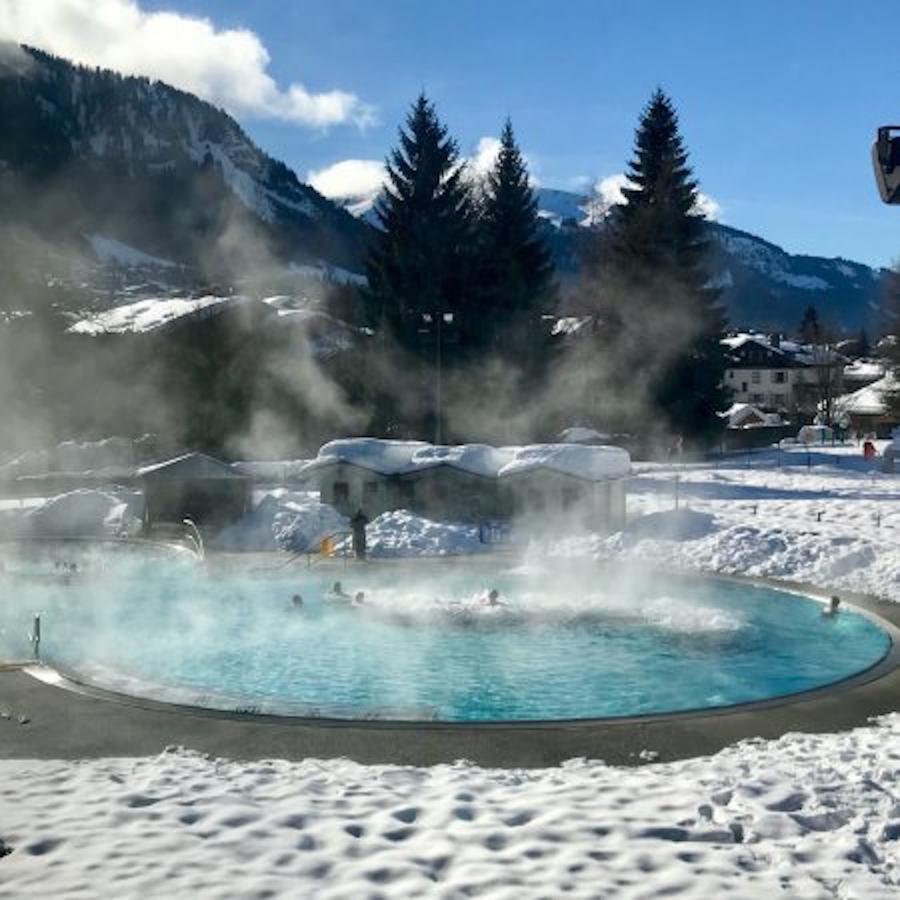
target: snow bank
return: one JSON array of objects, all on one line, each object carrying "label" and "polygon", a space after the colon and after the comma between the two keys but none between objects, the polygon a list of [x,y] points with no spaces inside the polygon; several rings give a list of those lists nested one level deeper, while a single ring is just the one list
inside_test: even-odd
[{"label": "snow bank", "polygon": [[[737,458],[724,463],[677,467],[641,464],[630,484],[627,533],[608,536],[593,535],[563,538],[550,545],[548,553],[557,556],[593,556],[639,563],[650,561],[668,567],[809,582],[825,589],[837,588],[880,596],[900,602],[900,475],[880,473],[855,446],[799,448]],[[673,510],[676,474],[682,509]]]},{"label": "snow bank", "polygon": [[[0,760],[0,796],[4,797],[1,868],[3,896],[268,897],[387,898],[434,897],[614,897],[618,900],[671,896],[704,900],[721,897],[859,898],[893,900],[900,889],[900,808],[897,796],[900,714],[836,735],[790,734],[776,741],[748,740],[711,757],[627,769],[579,759],[543,770],[485,769],[464,762],[427,768],[359,765],[346,760],[232,762],[174,749],[156,757],[69,762]],[[651,760],[663,747],[646,747],[638,755]],[[0,729],[21,727],[12,720],[0,721]]]},{"label": "snow bank", "polygon": [[405,510],[384,513],[367,526],[367,542],[370,555],[375,557],[436,556],[460,555],[482,552],[492,549],[490,545],[481,542],[479,528],[471,525],[436,522],[417,516]]},{"label": "snow bank", "polygon": [[119,488],[114,490],[76,490],[47,498],[26,498],[0,501],[0,539],[38,537],[124,536],[138,533],[141,529],[144,499],[142,493]]},{"label": "snow bank", "polygon": [[210,544],[217,549],[240,551],[284,550],[298,552],[317,549],[323,538],[349,530],[349,522],[331,506],[320,502],[318,492],[304,492],[281,488],[269,491],[256,491],[253,495],[253,506],[250,512],[237,522],[225,528]]}]

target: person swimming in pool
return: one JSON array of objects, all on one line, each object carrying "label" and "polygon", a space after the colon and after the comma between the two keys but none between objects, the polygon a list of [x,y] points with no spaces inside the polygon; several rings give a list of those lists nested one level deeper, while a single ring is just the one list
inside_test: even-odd
[{"label": "person swimming in pool", "polygon": [[499,599],[499,592],[496,588],[492,588],[487,595],[487,596],[482,599],[482,603],[490,607],[506,606],[506,604]]},{"label": "person swimming in pool", "polygon": [[303,606],[303,600],[302,595],[298,594],[294,594],[292,597],[292,607],[295,609],[301,609]]},{"label": "person swimming in pool", "polygon": [[363,591],[358,591],[355,595],[353,599],[353,605],[357,606],[360,605],[364,605],[365,599],[365,595]]},{"label": "person swimming in pool", "polygon": [[839,611],[840,599],[838,596],[831,596],[829,604],[823,611],[823,616],[830,617],[835,617]]},{"label": "person swimming in pool", "polygon": [[350,594],[344,591],[340,581],[335,581],[330,591],[325,597],[332,602],[351,602],[352,598]]}]

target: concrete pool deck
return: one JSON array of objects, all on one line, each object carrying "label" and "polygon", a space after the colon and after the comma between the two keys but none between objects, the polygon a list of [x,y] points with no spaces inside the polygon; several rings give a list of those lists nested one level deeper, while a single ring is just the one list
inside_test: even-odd
[{"label": "concrete pool deck", "polygon": [[[900,710],[900,604],[840,592],[843,599],[881,618],[892,633],[893,645],[888,655],[872,669],[831,686],[788,697],[722,709],[621,719],[490,724],[359,722],[228,713],[154,702],[81,686],[44,667],[23,665],[0,666],[0,758],[69,759],[155,755],[169,746],[180,746],[217,757],[247,760],[278,758],[290,759],[347,757],[361,763],[428,765],[464,759],[486,766],[521,767],[551,766],[574,757],[601,759],[613,764],[633,765],[710,754],[747,737],[775,738],[789,731],[831,732],[863,725],[870,717]],[[775,587],[823,597],[824,592],[810,585],[765,581]]]}]

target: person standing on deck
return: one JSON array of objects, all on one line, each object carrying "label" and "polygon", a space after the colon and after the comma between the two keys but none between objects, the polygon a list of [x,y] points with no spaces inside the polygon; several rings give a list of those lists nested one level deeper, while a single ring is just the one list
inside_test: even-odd
[{"label": "person standing on deck", "polygon": [[358,561],[365,561],[366,557],[366,527],[369,522],[368,516],[359,508],[350,521],[352,532],[352,543],[354,555]]}]

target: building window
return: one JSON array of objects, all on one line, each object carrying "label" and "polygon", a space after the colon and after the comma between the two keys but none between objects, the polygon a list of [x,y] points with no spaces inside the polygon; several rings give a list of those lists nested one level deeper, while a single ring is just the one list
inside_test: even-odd
[{"label": "building window", "polygon": [[750,403],[760,404],[764,403],[765,399],[765,395],[760,393],[755,393],[750,395]]},{"label": "building window", "polygon": [[335,504],[347,503],[349,500],[349,484],[345,481],[335,481],[333,487],[333,498]]},{"label": "building window", "polygon": [[748,383],[746,382],[742,382],[741,385],[741,392],[745,394],[748,390]]},{"label": "building window", "polygon": [[751,373],[751,381],[754,385],[760,383],[761,379],[761,372],[758,370],[753,370]]},{"label": "building window", "polygon": [[786,371],[775,371],[774,374],[774,382],[780,384],[786,383]]}]

